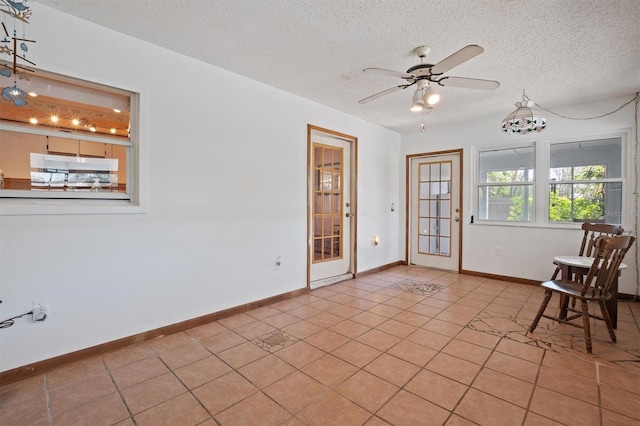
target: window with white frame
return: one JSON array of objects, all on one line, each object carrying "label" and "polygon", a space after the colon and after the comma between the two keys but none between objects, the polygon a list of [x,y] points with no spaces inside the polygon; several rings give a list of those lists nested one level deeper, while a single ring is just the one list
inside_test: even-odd
[{"label": "window with white frame", "polygon": [[478,152],[477,171],[477,220],[496,221],[529,222],[534,221],[534,143],[523,146],[498,149],[482,150]]},{"label": "window with white frame", "polygon": [[549,182],[548,219],[550,223],[567,222],[619,223],[622,209],[623,190],[622,169],[622,142],[620,137],[549,144]]},{"label": "window with white frame", "polygon": [[[620,224],[624,200],[623,142],[620,136],[592,139],[543,142],[542,149],[537,149],[534,143],[503,148],[478,150],[476,160],[476,213],[478,221],[515,222],[534,222],[552,224],[589,222]],[[547,177],[542,187],[535,191],[535,175]],[[541,156],[546,154],[547,158],[536,158],[536,152]],[[539,216],[533,215],[537,204]]]},{"label": "window with white frame", "polygon": [[0,200],[57,199],[63,204],[65,199],[110,200],[132,204],[136,181],[130,177],[136,175],[135,145],[131,135],[137,134],[132,128],[131,123],[135,123],[136,108],[130,107],[137,104],[137,94],[128,91],[77,80],[36,70],[27,80],[20,80],[18,86],[28,94],[22,102],[0,101]]}]

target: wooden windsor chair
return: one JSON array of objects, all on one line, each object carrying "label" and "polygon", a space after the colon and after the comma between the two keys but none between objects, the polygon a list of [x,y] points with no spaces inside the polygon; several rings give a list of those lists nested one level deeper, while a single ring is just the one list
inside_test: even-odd
[{"label": "wooden windsor chair", "polygon": [[[542,317],[584,329],[585,344],[588,353],[592,353],[592,344],[590,326],[590,318],[605,321],[611,340],[616,343],[616,336],[605,302],[611,298],[610,288],[618,273],[618,269],[625,255],[635,240],[635,237],[628,235],[617,235],[612,237],[604,236],[597,237],[593,244],[593,248],[596,254],[588,271],[581,281],[577,280],[573,274],[573,279],[550,280],[540,284],[545,290],[545,296],[531,325],[528,332],[533,333]],[[563,318],[559,314],[561,310],[555,315],[544,313],[554,292],[563,297],[570,297],[580,301],[580,306],[566,308],[574,314]],[[600,308],[601,316],[589,313],[589,303],[596,303]],[[574,322],[576,318],[582,318],[582,324]]]}]

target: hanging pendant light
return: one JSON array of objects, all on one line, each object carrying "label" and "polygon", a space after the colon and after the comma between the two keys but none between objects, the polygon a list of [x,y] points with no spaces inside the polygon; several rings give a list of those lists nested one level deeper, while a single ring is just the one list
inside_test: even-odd
[{"label": "hanging pendant light", "polygon": [[10,86],[3,88],[2,93],[2,98],[8,101],[13,102],[15,106],[23,106],[27,104],[25,100],[26,92],[25,92],[14,84],[14,86]]},{"label": "hanging pendant light", "polygon": [[510,134],[516,133],[519,134],[527,134],[531,132],[542,132],[546,127],[546,117],[538,111],[534,109],[535,103],[528,98],[523,89],[522,101],[515,103],[516,109],[505,117],[502,122],[502,132]]}]

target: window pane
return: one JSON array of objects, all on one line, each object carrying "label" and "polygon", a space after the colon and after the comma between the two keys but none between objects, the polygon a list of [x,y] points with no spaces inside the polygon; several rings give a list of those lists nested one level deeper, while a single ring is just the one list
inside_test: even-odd
[{"label": "window pane", "polygon": [[478,182],[483,183],[497,183],[520,182],[526,182],[533,181],[533,170],[534,166],[533,153],[533,145],[527,147],[499,150],[483,151],[479,152],[478,169]]},{"label": "window pane", "polygon": [[487,186],[479,187],[478,194],[478,215],[480,220],[517,221],[531,221],[533,217],[533,185],[502,185],[498,186]]},{"label": "window pane", "polygon": [[621,223],[620,215],[622,203],[622,183],[618,182],[610,183],[568,184],[550,184],[549,195],[549,222],[583,222],[587,221],[598,223]]},{"label": "window pane", "polygon": [[598,140],[550,144],[550,180],[589,180],[607,178],[621,178],[622,150],[621,138],[610,138]]},{"label": "window pane", "polygon": [[512,221],[528,222],[533,220],[534,174],[534,144],[528,146],[482,151],[478,152],[478,164],[477,211],[479,220]]}]

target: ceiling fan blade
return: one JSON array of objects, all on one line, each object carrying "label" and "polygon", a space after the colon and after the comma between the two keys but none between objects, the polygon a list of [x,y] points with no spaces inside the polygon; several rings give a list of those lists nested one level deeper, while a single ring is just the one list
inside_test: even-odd
[{"label": "ceiling fan blade", "polygon": [[445,76],[437,81],[438,85],[446,86],[464,88],[474,89],[489,90],[493,90],[497,89],[501,85],[498,81],[479,79],[459,77],[447,77]]},{"label": "ceiling fan blade", "polygon": [[436,64],[431,69],[431,74],[442,74],[467,61],[482,53],[484,49],[477,45],[468,45],[459,50]]},{"label": "ceiling fan blade", "polygon": [[367,68],[362,71],[364,72],[372,74],[388,75],[389,76],[399,77],[405,79],[415,78],[415,75],[397,71],[385,69],[377,68]]},{"label": "ceiling fan blade", "polygon": [[383,91],[370,96],[366,98],[362,99],[357,103],[361,104],[364,104],[379,98],[386,95],[405,88],[410,86],[410,84],[406,84],[408,85],[401,85],[390,88]]}]

